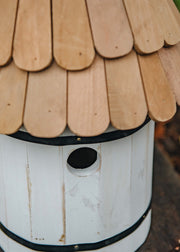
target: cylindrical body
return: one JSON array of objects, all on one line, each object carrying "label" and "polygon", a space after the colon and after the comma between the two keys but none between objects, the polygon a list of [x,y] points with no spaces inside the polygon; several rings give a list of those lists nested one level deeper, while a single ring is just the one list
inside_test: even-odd
[{"label": "cylindrical body", "polygon": [[[32,143],[15,139],[11,137],[2,135],[0,137],[0,221],[3,226],[19,237],[24,239],[32,244],[45,245],[66,245],[67,247],[72,244],[75,251],[81,250],[81,244],[93,245],[98,242],[102,242],[103,246],[96,251],[104,252],[132,252],[139,248],[145,240],[149,231],[150,225],[150,211],[146,211],[151,201],[152,181],[152,162],[153,156],[154,122],[149,122],[148,124],[132,135],[116,140],[102,143],[90,144],[59,146],[51,146]],[[97,152],[97,159],[91,166],[81,170],[77,170],[72,167],[67,162],[69,156],[73,151],[83,147],[91,148]],[[0,245],[5,252],[24,252],[32,250],[15,241],[0,231]],[[111,237],[115,237],[125,231],[129,232],[114,243]],[[96,250],[93,246],[92,251]],[[50,248],[49,251],[55,251]],[[60,247],[57,251],[61,251]]]}]

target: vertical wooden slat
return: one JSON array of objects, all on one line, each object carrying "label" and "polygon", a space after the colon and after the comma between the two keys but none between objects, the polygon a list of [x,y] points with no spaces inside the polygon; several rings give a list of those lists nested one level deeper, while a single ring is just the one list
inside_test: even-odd
[{"label": "vertical wooden slat", "polygon": [[[97,166],[95,171],[94,171],[89,175],[82,173],[87,169],[81,169],[82,176],[76,174],[76,168],[72,174],[67,167],[67,161],[69,154],[77,147],[73,146],[68,146],[63,148],[63,162],[64,172],[65,194],[65,207],[66,217],[65,221],[66,225],[66,244],[77,244],[82,243],[95,242],[101,239],[102,230],[101,215],[98,207],[101,201],[100,194],[99,182],[101,174],[101,167]],[[95,150],[100,151],[100,144],[95,144],[90,146],[88,146]],[[87,147],[87,145],[81,145],[77,148]],[[86,231],[85,231],[88,226],[88,236]],[[78,232],[76,231],[78,227]]]},{"label": "vertical wooden slat", "polygon": [[164,71],[162,67],[160,59],[157,53],[156,53],[146,56],[138,56],[143,80],[146,97],[149,111],[151,118],[157,121],[164,122],[169,120],[172,118],[176,111],[176,105],[175,98],[172,92],[166,76]]},{"label": "vertical wooden slat", "polygon": [[38,73],[31,73],[29,74],[27,95],[26,102],[24,120],[24,124],[29,133],[35,136],[40,137],[56,137],[63,132],[66,126],[66,97],[67,95],[66,91],[67,87],[67,75],[66,71],[60,68],[54,62],[53,65],[48,69]]},{"label": "vertical wooden slat", "polygon": [[180,105],[180,43],[170,48],[163,48],[159,51],[159,55],[168,79],[171,86],[175,95],[178,105]]},{"label": "vertical wooden slat", "polygon": [[[133,216],[132,218],[132,222],[135,223],[143,214],[147,208],[150,202],[146,202],[146,189],[147,187],[146,182],[146,178],[148,170],[149,168],[152,174],[152,167],[148,166],[151,160],[147,159],[149,149],[148,151],[147,147],[149,139],[149,124],[148,124],[139,131],[132,135],[131,152],[131,157],[132,161],[131,168],[131,183],[130,187],[131,197],[131,212]],[[153,178],[152,177],[151,175],[149,179]],[[150,171],[149,174],[150,176]]]},{"label": "vertical wooden slat", "polygon": [[11,64],[4,68],[0,69],[0,133],[3,134],[11,134],[15,132],[21,127],[23,118],[24,106],[26,91],[27,77],[27,73],[19,69],[15,66],[13,62]]},{"label": "vertical wooden slat", "polygon": [[[0,136],[0,173],[0,220],[3,225],[7,226],[8,223],[7,216],[6,193],[6,177],[4,173],[5,166],[3,153],[5,145],[6,145],[6,140],[7,136],[1,135]],[[0,247],[1,247],[6,251],[8,251],[9,250],[8,237],[3,237],[5,236],[1,230],[0,231]]]},{"label": "vertical wooden slat", "polygon": [[86,68],[91,65],[95,55],[91,33],[85,1],[86,0],[52,0],[53,12],[53,35],[54,43],[53,47],[54,51],[54,56],[57,63],[62,67],[69,70],[80,70]]},{"label": "vertical wooden slat", "polygon": [[147,152],[146,159],[146,165],[147,163],[146,170],[146,203],[146,207],[148,205],[151,199],[152,195],[152,186],[153,168],[153,163],[154,145],[154,133],[155,125],[154,121],[150,121],[148,125],[148,139],[146,147],[146,154]]},{"label": "vertical wooden slat", "polygon": [[0,3],[0,66],[4,65],[10,60],[12,53],[12,47],[14,30],[15,26],[16,14],[18,2],[18,0],[1,0]]},{"label": "vertical wooden slat", "polygon": [[143,123],[147,115],[147,107],[143,87],[143,85],[140,72],[136,53],[133,50],[128,56],[121,58],[113,60],[106,60],[106,65],[107,83],[108,89],[109,103],[111,122],[114,127],[119,129],[124,130],[135,128]]},{"label": "vertical wooden slat", "polygon": [[139,249],[145,241],[147,239],[147,235],[148,235],[151,223],[151,212],[150,212],[144,221],[138,229],[137,229],[130,235],[125,238],[122,239],[119,243],[115,243],[100,250],[97,252],[107,252],[112,251],[110,252],[125,251],[134,251],[134,249]]},{"label": "vertical wooden slat", "polygon": [[135,1],[129,0],[124,0],[125,5],[130,22],[135,41],[135,47],[138,52],[148,54],[146,53],[151,53],[156,51],[163,47],[164,43],[163,34],[162,36],[161,30],[158,25],[158,20],[149,0],[133,0]]},{"label": "vertical wooden slat", "polygon": [[[29,198],[28,196],[30,192],[28,186],[28,180],[26,170],[27,172],[27,162],[26,143],[22,141],[18,141],[5,135],[1,136],[0,147],[1,152],[0,163],[1,170],[3,170],[4,188],[6,203],[5,209],[6,213],[7,223],[4,223],[8,229],[25,239],[31,241],[31,215],[30,211]],[[9,251],[16,251],[10,238],[9,239]],[[10,158],[9,153],[13,153],[13,157]],[[17,251],[23,251],[22,249]]]},{"label": "vertical wooden slat", "polygon": [[109,116],[107,94],[107,89],[106,84],[104,64],[103,59],[97,56],[94,63],[91,67],[86,70],[79,72],[69,72],[68,75],[68,124],[72,132],[78,135],[83,136],[93,136],[101,134],[105,131],[109,124]]},{"label": "vertical wooden slat", "polygon": [[177,21],[175,16],[173,13],[173,11],[166,0],[151,0],[150,3],[151,4],[153,9],[156,14],[158,19],[158,23],[157,24],[161,29],[163,34],[164,40],[166,45],[174,45],[180,41],[180,26]]},{"label": "vertical wooden slat", "polygon": [[119,57],[127,54],[131,51],[133,44],[133,39],[131,31],[125,10],[122,0],[87,0],[87,5],[88,7],[91,24],[96,50],[103,56],[109,58]]},{"label": "vertical wooden slat", "polygon": [[31,201],[30,206],[31,210],[32,230],[32,242],[43,244],[62,245],[65,241],[64,219],[63,202],[64,193],[63,188],[64,179],[63,174],[63,170],[66,166],[63,167],[63,155],[62,148],[51,146],[40,145],[28,143],[27,146],[28,166],[29,172],[29,179],[31,183]]},{"label": "vertical wooden slat", "polygon": [[51,11],[50,0],[19,0],[19,4],[17,20],[15,32],[13,56],[16,64],[19,68],[29,71],[38,71],[43,69],[49,65],[52,59],[51,24]]},{"label": "vertical wooden slat", "polygon": [[[102,215],[101,220],[103,224],[102,239],[110,237],[123,231],[131,225],[131,197],[130,193],[131,173],[131,136],[108,143],[104,143],[101,145],[102,161],[101,171],[100,186],[101,199],[100,210]],[[101,250],[104,251],[104,249]]]}]

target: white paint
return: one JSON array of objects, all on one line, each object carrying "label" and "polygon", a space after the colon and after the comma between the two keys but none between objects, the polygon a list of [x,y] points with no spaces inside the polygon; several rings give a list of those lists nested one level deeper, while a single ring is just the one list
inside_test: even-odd
[{"label": "white paint", "polygon": [[63,182],[64,178],[62,166],[62,148],[55,147],[41,146],[33,144],[27,144],[29,179],[31,186],[30,198],[31,212],[32,234],[32,241],[38,243],[45,244],[49,243],[56,244],[61,244],[61,242],[59,241],[64,234],[63,213]]},{"label": "white paint", "polygon": [[[134,252],[134,250],[138,249],[145,241],[149,232],[151,221],[151,213],[149,213],[146,219],[138,229],[132,234],[125,238],[119,242],[113,244],[104,248],[96,250],[92,250],[90,251],[105,252]],[[17,243],[12,240],[10,242],[14,252],[24,252],[24,251],[28,252],[32,252],[33,250],[26,248],[23,247]],[[5,241],[6,240],[6,236],[0,231],[0,237],[2,241]],[[7,249],[5,252],[11,252],[11,251]]]},{"label": "white paint", "polygon": [[[73,174],[66,168],[64,173],[65,179],[65,195],[66,217],[66,243],[69,244],[78,243],[83,243],[86,239],[88,243],[90,241],[95,241],[97,238],[97,234],[99,226],[99,194],[100,192],[99,187],[100,169],[95,173],[94,173],[89,176],[83,177],[77,176]],[[85,144],[80,146],[67,146],[64,150],[64,167],[66,167],[66,161],[70,153],[76,148],[85,147]],[[100,144],[95,144],[90,147],[96,150],[100,153]]]},{"label": "white paint", "polygon": [[148,166],[148,162],[150,161],[149,155],[150,155],[152,160],[151,152],[150,154],[149,151],[149,129],[150,131],[148,124],[143,130],[138,132],[132,136],[132,141],[131,162],[132,160],[131,169],[131,193],[130,191],[131,199],[131,220],[130,225],[131,225],[138,219],[142,216],[146,209],[148,204],[149,204],[150,198],[148,197],[149,201],[146,200],[146,179],[148,172],[149,168],[150,169],[152,174],[152,166],[150,167]]},{"label": "white paint", "polygon": [[[4,188],[2,197],[4,198],[4,208],[6,219],[5,225],[11,230],[19,234],[20,233],[22,237],[27,239],[31,239],[31,231],[30,224],[29,207],[28,194],[26,172],[26,150],[21,143],[18,142],[11,138],[8,138],[8,142],[6,136],[1,136],[0,146],[0,174],[3,174],[3,181],[2,181]],[[13,251],[13,246],[12,248],[9,241],[7,245],[9,251]],[[1,210],[3,207],[3,205],[1,205]]]},{"label": "white paint", "polygon": [[146,202],[146,206],[151,199],[152,195],[152,180],[153,172],[152,168],[153,166],[153,162],[154,144],[154,123],[152,123],[148,125],[149,129],[148,134],[149,132],[148,138],[149,140],[147,142],[147,156],[146,165],[147,169],[146,176]]},{"label": "white paint", "polygon": [[101,235],[100,239],[108,238],[121,232],[128,228],[129,226],[131,216],[130,213],[130,200],[131,194],[130,196],[131,168],[131,137],[127,137],[129,138],[124,138],[119,141],[119,140],[102,145],[102,151],[103,155],[102,162],[102,172],[100,184],[101,188],[100,193],[101,202],[100,206],[99,217],[101,221],[102,226],[100,231]]},{"label": "white paint", "polygon": [[[152,164],[154,129],[154,122],[150,123],[133,135],[119,140],[100,144],[78,145],[59,147],[55,147],[29,143],[11,138],[0,134],[0,220],[5,226],[18,235],[26,239],[35,243],[56,245],[85,243],[96,242],[110,237],[123,231],[132,225],[139,219],[146,209],[149,203],[151,197],[152,183]],[[87,174],[74,174],[68,170],[67,161],[69,154],[74,150],[82,147],[89,147],[95,149],[99,154],[99,160],[98,167],[92,171],[86,170]],[[119,251],[133,252],[142,244],[148,234],[150,222],[150,214],[144,223],[140,226],[138,230],[128,237],[117,243],[106,248],[99,250],[100,252]],[[29,250],[8,239],[0,232],[0,245],[4,248],[5,252],[25,252]]]}]

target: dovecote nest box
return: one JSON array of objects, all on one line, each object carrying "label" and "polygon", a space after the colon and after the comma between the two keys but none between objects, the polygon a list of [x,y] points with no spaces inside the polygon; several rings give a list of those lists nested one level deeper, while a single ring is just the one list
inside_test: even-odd
[{"label": "dovecote nest box", "polygon": [[176,103],[180,105],[180,15],[172,0],[58,0],[0,0],[0,161],[0,246],[4,252],[44,251],[53,252],[93,251],[108,252],[133,252],[139,248],[145,240],[150,229],[153,145],[154,121],[163,122],[169,121],[176,113]]}]

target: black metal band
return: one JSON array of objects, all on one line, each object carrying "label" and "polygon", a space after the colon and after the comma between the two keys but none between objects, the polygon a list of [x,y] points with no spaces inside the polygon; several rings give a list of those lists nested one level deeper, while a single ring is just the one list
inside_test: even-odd
[{"label": "black metal band", "polygon": [[140,219],[133,225],[129,228],[122,232],[114,236],[99,242],[93,243],[80,244],[68,245],[54,246],[56,245],[44,245],[33,243],[22,238],[9,230],[0,222],[0,230],[10,238],[20,244],[26,247],[36,251],[53,252],[68,252],[83,251],[96,250],[113,244],[123,239],[131,234],[138,229],[138,228],[142,223],[145,219],[149,213],[151,209],[151,200],[150,203],[147,209]]},{"label": "black metal band", "polygon": [[34,137],[28,133],[21,131],[19,131],[8,136],[21,140],[34,143],[47,145],[58,146],[72,145],[85,144],[92,144],[105,142],[112,141],[123,138],[129,136],[133,134],[142,128],[151,120],[148,116],[145,121],[141,126],[131,130],[123,130],[125,131],[119,130],[102,134],[98,136],[94,137],[87,137],[67,136],[63,136],[55,138],[42,138]]}]

